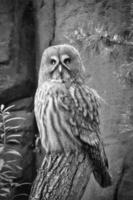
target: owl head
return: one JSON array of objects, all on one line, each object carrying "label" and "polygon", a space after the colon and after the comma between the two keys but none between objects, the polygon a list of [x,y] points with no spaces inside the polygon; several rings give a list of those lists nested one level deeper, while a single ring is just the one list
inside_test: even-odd
[{"label": "owl head", "polygon": [[54,81],[63,82],[63,83],[75,80],[79,78],[82,73],[83,73],[84,69],[83,65],[81,61],[80,55],[77,49],[76,50],[73,46],[66,44],[62,44],[60,45],[52,46],[46,49],[43,54],[42,57],[40,69],[39,74],[39,79],[38,84],[40,85],[49,80]]}]

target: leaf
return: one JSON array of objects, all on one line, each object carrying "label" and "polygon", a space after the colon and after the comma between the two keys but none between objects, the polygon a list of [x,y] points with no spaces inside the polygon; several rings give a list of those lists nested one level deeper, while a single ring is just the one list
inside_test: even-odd
[{"label": "leaf", "polygon": [[3,173],[2,171],[3,178],[2,179],[7,181],[8,183],[12,183],[14,178],[15,180],[16,178],[16,177],[12,175],[8,175],[11,174],[11,171],[4,171]]},{"label": "leaf", "polygon": [[4,107],[5,107],[4,104],[0,104],[2,105],[0,107],[1,111],[3,111]]},{"label": "leaf", "polygon": [[5,135],[4,133],[1,133],[1,139],[3,139]]},{"label": "leaf", "polygon": [[12,182],[12,179],[17,178],[13,175],[13,171],[12,171],[6,170],[8,171],[4,171],[1,173],[5,176],[3,177],[8,179],[8,182]]},{"label": "leaf", "polygon": [[4,159],[0,159],[0,171],[3,167],[5,162]]},{"label": "leaf", "polygon": [[[13,182],[11,180],[18,178],[14,176],[7,175],[9,180],[11,181],[9,182]],[[9,170],[8,172],[10,173]]]},{"label": "leaf", "polygon": [[7,171],[6,173],[4,172],[3,171],[1,175],[0,173],[0,179],[1,179],[7,182],[11,182],[11,181],[7,175],[6,176]]},{"label": "leaf", "polygon": [[11,138],[15,138],[18,137],[16,138],[21,137],[23,136],[20,134],[12,134],[10,135],[9,135],[5,138],[9,139]]},{"label": "leaf", "polygon": [[6,112],[10,110],[12,108],[16,106],[14,105],[10,105],[12,106],[9,106],[5,109],[3,110]]},{"label": "leaf", "polygon": [[9,119],[9,114],[7,115],[8,114],[4,114],[3,117],[3,118],[5,121],[8,117]]},{"label": "leaf", "polygon": [[11,185],[11,187],[18,187],[19,183],[13,182],[9,185]]},{"label": "leaf", "polygon": [[2,194],[0,191],[0,196],[6,197],[8,195],[5,193]]},{"label": "leaf", "polygon": [[11,140],[7,140],[7,144],[11,143],[20,144],[21,142],[16,139],[9,139]]},{"label": "leaf", "polygon": [[31,185],[33,183],[29,182],[26,182],[22,183],[17,183],[17,186],[20,187],[24,185]]},{"label": "leaf", "polygon": [[6,187],[5,188],[1,188],[1,190],[6,192],[9,193],[10,191],[10,189]]},{"label": "leaf", "polygon": [[20,125],[12,127],[9,126],[5,127],[6,132],[7,131],[20,128]]},{"label": "leaf", "polygon": [[8,119],[4,122],[7,123],[14,120],[25,120],[25,118],[19,117],[15,117]]},{"label": "leaf", "polygon": [[12,173],[13,170],[14,172],[15,167],[16,168],[20,170],[24,169],[20,166],[18,165],[12,166],[7,164],[3,166],[7,169],[10,169],[11,171],[7,171],[7,170],[2,172],[3,174]]},{"label": "leaf", "polygon": [[22,157],[22,155],[17,151],[13,149],[9,150],[5,153],[10,154],[16,155]]},{"label": "leaf", "polygon": [[10,114],[10,112],[6,111],[5,113],[3,110],[3,115],[5,116],[9,116]]},{"label": "leaf", "polygon": [[18,161],[16,160],[9,160],[7,161],[6,162],[10,163]]},{"label": "leaf", "polygon": [[20,166],[18,165],[15,165],[16,168],[20,170],[22,170],[24,169]]},{"label": "leaf", "polygon": [[3,151],[4,147],[5,146],[0,146],[0,153]]},{"label": "leaf", "polygon": [[4,126],[3,125],[3,123],[0,123],[0,127]]},{"label": "leaf", "polygon": [[5,163],[4,168],[9,169],[13,171],[14,168],[10,165],[6,164]]}]

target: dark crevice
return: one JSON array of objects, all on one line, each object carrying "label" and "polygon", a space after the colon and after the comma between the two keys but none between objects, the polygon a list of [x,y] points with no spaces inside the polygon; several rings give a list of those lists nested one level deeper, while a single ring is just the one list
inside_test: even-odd
[{"label": "dark crevice", "polygon": [[42,0],[40,6],[40,8],[42,8],[46,5],[45,4],[44,0]]},{"label": "dark crevice", "polygon": [[6,66],[10,64],[10,59],[3,61],[0,62],[0,65],[5,65]]},{"label": "dark crevice", "polygon": [[125,172],[125,167],[123,167],[121,171],[120,176],[117,182],[116,187],[114,191],[114,193],[113,200],[118,200],[118,195],[120,186],[122,182]]},{"label": "dark crevice", "polygon": [[49,46],[53,45],[55,37],[56,23],[56,0],[53,0],[53,34],[51,39],[49,43]]},{"label": "dark crevice", "polygon": [[30,1],[25,10],[23,14],[21,28],[21,30],[18,30],[19,32],[20,37],[19,42],[20,50],[19,55],[19,59],[22,65],[27,65],[28,70],[32,77],[31,78],[33,79],[33,83],[35,81],[34,77],[35,73],[35,66],[36,62],[35,58],[36,53],[35,38],[35,28],[36,30],[35,24],[34,7],[33,9],[32,1]]}]

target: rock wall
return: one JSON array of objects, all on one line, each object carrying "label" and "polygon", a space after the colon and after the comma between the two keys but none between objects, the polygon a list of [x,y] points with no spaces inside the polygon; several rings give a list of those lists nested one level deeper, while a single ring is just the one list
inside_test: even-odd
[{"label": "rock wall", "polygon": [[[0,188],[0,199],[4,199],[8,198],[11,199],[12,188],[14,188],[14,183],[31,182],[34,176],[34,157],[33,150],[35,130],[35,126],[33,110],[33,97],[36,83],[35,62],[35,25],[33,9],[31,1],[0,0],[0,104],[3,104],[7,107],[13,105],[15,106],[10,109],[12,119],[15,116],[23,119],[14,120],[10,123],[10,127],[19,126],[16,130],[15,128],[12,134],[16,135],[16,139],[19,135],[19,142],[17,143],[11,140],[5,144],[3,144],[2,139],[2,134],[1,132],[0,145],[0,157],[1,173],[0,180],[1,184],[3,184]],[[14,156],[9,153],[9,150],[12,150],[12,154],[14,151]],[[11,181],[6,180],[6,175],[10,178]],[[18,186],[16,190],[21,189]],[[5,171],[8,173],[4,175]],[[13,124],[16,122],[18,124]],[[27,189],[29,186],[27,184]]]},{"label": "rock wall", "polygon": [[[16,177],[27,180],[27,173],[29,176],[28,180],[32,181],[33,173],[33,154],[32,145],[34,141],[35,131],[35,127],[33,109],[33,97],[36,86],[37,74],[39,68],[41,56],[44,49],[53,44],[66,43],[71,43],[79,49],[87,72],[90,78],[87,80],[87,84],[96,89],[105,101],[102,106],[101,113],[101,128],[107,154],[109,161],[110,168],[113,178],[113,186],[106,189],[101,189],[92,177],[90,182],[89,182],[82,200],[87,200],[91,199],[98,200],[128,200],[133,199],[133,194],[132,190],[133,186],[132,153],[133,140],[132,133],[132,115],[133,102],[132,104],[133,95],[132,88],[128,86],[124,87],[118,79],[119,66],[132,56],[132,50],[119,46],[119,54],[112,62],[107,51],[97,54],[90,54],[90,51],[86,48],[87,44],[75,39],[74,43],[68,37],[80,27],[87,33],[91,32],[90,25],[92,18],[95,19],[95,24],[103,20],[103,11],[99,11],[102,1],[106,7],[107,2],[111,2],[112,10],[108,10],[106,16],[107,18],[108,12],[112,12],[115,17],[111,16],[110,20],[106,21],[106,25],[111,24],[108,29],[113,36],[113,30],[117,33],[122,32],[122,27],[124,22],[126,28],[131,26],[130,13],[126,10],[131,1],[124,2],[123,0],[104,1],[88,0],[27,0],[0,0],[0,104],[15,105],[12,109],[13,114],[17,116],[23,117],[27,120],[21,124],[22,129],[17,131],[22,134],[21,144],[17,146],[22,155],[22,159],[18,161],[23,163],[23,170]],[[93,15],[98,12],[98,16]],[[112,50],[108,48],[106,50]]]},{"label": "rock wall", "polygon": [[[132,186],[132,156],[127,153],[131,151],[133,142],[132,137],[132,122],[131,118],[132,114],[131,110],[132,106],[132,88],[128,87],[123,87],[117,76],[118,71],[121,64],[126,62],[128,56],[131,52],[131,50],[121,47],[119,49],[120,55],[116,56],[115,62],[112,62],[109,57],[107,52],[97,55],[91,55],[87,48],[85,42],[84,44],[79,41],[72,44],[78,48],[81,54],[87,73],[90,74],[90,78],[87,83],[92,87],[95,88],[104,99],[106,103],[102,105],[101,118],[101,128],[106,149],[107,155],[109,159],[110,168],[113,178],[113,186],[106,189],[101,189],[95,182],[93,178],[89,183],[83,198],[83,200],[90,199],[105,199],[107,200],[132,199],[133,195],[131,190]],[[107,1],[103,1],[85,0],[81,1],[77,0],[55,0],[50,1],[42,0],[38,1],[37,16],[39,27],[38,31],[40,35],[39,38],[42,42],[40,45],[40,55],[44,49],[51,44],[68,43],[72,42],[66,37],[72,33],[80,27],[89,33],[89,24],[92,18],[95,18],[94,13],[99,10],[102,2],[107,3]],[[130,26],[130,13],[127,11],[131,1],[126,2],[118,0],[115,0],[109,3],[112,7],[112,11],[106,11],[108,12],[112,12],[111,18],[106,23],[106,25],[111,24],[109,30],[111,34],[122,32],[122,24],[125,23],[125,28]],[[95,23],[102,22],[102,11],[96,18]],[[106,17],[108,17],[108,13],[106,13]]]}]

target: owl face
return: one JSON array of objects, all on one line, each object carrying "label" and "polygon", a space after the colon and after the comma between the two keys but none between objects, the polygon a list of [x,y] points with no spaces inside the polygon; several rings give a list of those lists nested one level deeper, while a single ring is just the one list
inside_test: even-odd
[{"label": "owl face", "polygon": [[63,82],[64,83],[77,78],[82,72],[84,70],[83,67],[79,53],[73,46],[64,44],[62,45],[60,45],[52,46],[46,49],[43,54],[40,68],[39,77],[39,84],[41,84],[45,81],[50,80],[54,81]]}]

